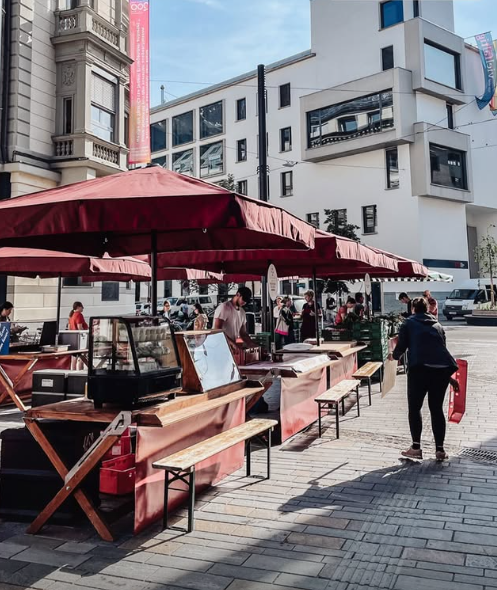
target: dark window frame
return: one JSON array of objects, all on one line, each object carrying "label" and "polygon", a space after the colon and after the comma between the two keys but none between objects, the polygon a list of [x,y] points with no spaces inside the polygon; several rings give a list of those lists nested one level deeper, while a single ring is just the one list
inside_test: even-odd
[{"label": "dark window frame", "polygon": [[394,46],[392,45],[381,48],[381,59],[382,71],[386,71],[395,68],[394,51]]},{"label": "dark window frame", "polygon": [[[368,235],[377,234],[377,205],[369,205],[367,206],[363,206],[362,209],[363,234]],[[371,214],[371,210],[372,208],[373,222],[373,226],[369,225],[370,218]]]},{"label": "dark window frame", "polygon": [[[396,147],[385,149],[386,166],[387,188],[392,190],[400,188],[400,173],[399,169],[398,148]],[[395,153],[396,157],[396,171],[397,179],[396,181],[392,179],[392,173],[395,169],[392,165],[391,159],[389,158],[389,154],[392,154]]]},{"label": "dark window frame", "polygon": [[413,14],[414,18],[416,18],[420,16],[420,0],[413,0]]},{"label": "dark window frame", "polygon": [[[225,133],[224,108],[224,101],[223,99],[210,103],[199,108],[199,140],[208,140],[212,138],[212,137],[216,137]],[[207,126],[207,119],[203,118],[203,110],[212,107],[216,107],[220,104],[221,114],[221,128],[213,133],[207,132],[210,130]]]},{"label": "dark window frame", "polygon": [[63,97],[63,134],[68,135],[72,134],[74,130],[74,101],[72,96],[68,97]]},{"label": "dark window frame", "polygon": [[[280,152],[288,152],[292,150],[292,128],[293,127],[290,126],[283,128],[280,129]],[[288,149],[285,149],[285,145],[287,142],[284,138],[284,133],[288,131],[289,132],[288,143]]]},{"label": "dark window frame", "polygon": [[344,227],[347,223],[347,210],[346,208],[344,209],[339,209],[333,210],[333,224],[334,224],[336,228]]},{"label": "dark window frame", "polygon": [[[291,105],[291,83],[289,82],[279,86],[279,109],[290,107]],[[286,94],[287,89],[288,93]]]},{"label": "dark window frame", "polygon": [[[385,0],[380,3],[380,28],[383,30],[404,22],[404,17],[403,0]],[[388,24],[386,22],[384,8],[388,5],[393,5],[401,8],[397,8],[398,12],[400,16],[399,20],[395,20],[395,21]]]},{"label": "dark window frame", "polygon": [[[293,171],[289,170],[291,171],[286,171],[281,173],[281,197],[288,197],[293,196],[294,185],[293,178]],[[289,183],[286,182],[287,179],[291,179]]]},{"label": "dark window frame", "polygon": [[447,125],[448,129],[455,129],[454,120],[454,112],[453,105],[450,103],[446,103],[447,117]]},{"label": "dark window frame", "polygon": [[119,282],[113,281],[106,281],[102,283],[101,298],[102,302],[115,302],[120,300],[120,286]]},{"label": "dark window frame", "polygon": [[248,190],[248,182],[245,178],[244,180],[237,181],[236,186],[236,190],[238,194],[241,194],[247,196]]},{"label": "dark window frame", "polygon": [[[195,131],[194,116],[194,112],[195,111],[191,110],[172,117],[171,120],[172,147],[177,147],[189,144],[195,142]],[[191,116],[191,139],[187,139],[184,141],[179,140],[180,136],[186,134],[181,134],[177,128],[177,121],[186,116]]]},{"label": "dark window frame", "polygon": [[[150,124],[150,130],[151,152],[157,152],[162,151],[168,149],[167,144],[167,119],[163,119],[162,121],[158,121]],[[161,131],[160,126],[163,125],[163,129]],[[158,141],[160,139],[164,140],[162,142]]]},{"label": "dark window frame", "polygon": [[244,138],[243,139],[237,140],[237,151],[236,149],[237,162],[246,162],[247,160],[247,140],[248,139]]},{"label": "dark window frame", "polygon": [[[313,212],[311,213],[307,213],[306,216],[307,223],[311,224],[312,225],[317,229],[319,229],[320,225],[320,213],[318,212]],[[313,216],[316,216],[314,220],[313,221]]]},{"label": "dark window frame", "polygon": [[[432,185],[457,190],[469,191],[467,163],[467,152],[433,143],[429,143],[430,155],[430,181]],[[438,165],[435,169],[432,153],[433,148],[436,150],[445,150],[449,159],[450,154],[454,155],[456,154],[461,156],[460,162],[462,163],[461,172],[462,186],[456,186],[434,181],[434,172],[441,172],[440,162],[438,160]]]},{"label": "dark window frame", "polygon": [[[236,102],[235,110],[236,122],[246,120],[247,116],[247,104],[246,97],[242,97],[244,98],[237,99]],[[239,108],[243,103],[243,109]],[[241,111],[243,111],[243,116],[241,116]]]},{"label": "dark window frame", "polygon": [[[428,45],[429,46],[453,57],[454,61],[455,87],[446,84],[435,79],[426,77],[426,73],[425,75],[426,79],[446,87],[449,88],[454,88],[461,91],[463,90],[462,84],[461,63],[461,55],[453,51],[430,40],[425,38],[423,44],[423,53],[424,51],[424,46]],[[426,61],[426,57],[424,54],[423,57]]]},{"label": "dark window frame", "polygon": [[[226,165],[225,151],[225,147],[224,140],[221,139],[210,143],[206,143],[200,146],[199,151],[199,176],[201,179],[214,177],[225,173]],[[220,145],[222,148],[221,152],[222,156],[222,170],[217,172],[209,173],[203,172],[202,163],[202,159],[209,150],[214,147]],[[209,170],[209,165],[206,169]]]}]

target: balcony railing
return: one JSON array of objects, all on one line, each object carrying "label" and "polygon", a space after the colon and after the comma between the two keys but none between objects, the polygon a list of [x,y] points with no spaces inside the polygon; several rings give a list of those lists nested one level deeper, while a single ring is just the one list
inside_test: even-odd
[{"label": "balcony railing", "polygon": [[90,162],[94,162],[99,167],[112,168],[115,170],[126,170],[126,158],[128,153],[128,149],[105,141],[89,133],[82,133],[65,136],[58,136],[53,138],[54,148],[54,154],[53,159],[54,163],[71,161],[74,162],[79,162],[81,166],[88,166]]}]

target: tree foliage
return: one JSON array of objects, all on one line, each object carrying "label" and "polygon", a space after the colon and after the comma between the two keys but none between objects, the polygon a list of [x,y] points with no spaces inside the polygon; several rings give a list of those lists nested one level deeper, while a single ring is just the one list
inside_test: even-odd
[{"label": "tree foliage", "polygon": [[224,179],[218,182],[218,185],[225,189],[230,191],[232,192],[236,192],[236,187],[235,176],[232,174],[228,174],[227,179]]},{"label": "tree foliage", "polygon": [[333,234],[351,239],[360,243],[360,239],[356,232],[360,227],[346,222],[341,224],[339,217],[339,210],[325,209],[325,224],[327,224],[326,231]]},{"label": "tree foliage", "polygon": [[479,264],[480,272],[490,277],[491,289],[491,304],[493,309],[495,306],[495,301],[494,280],[496,276],[497,266],[497,243],[494,237],[488,234],[482,238],[475,250],[475,258],[477,263]]}]

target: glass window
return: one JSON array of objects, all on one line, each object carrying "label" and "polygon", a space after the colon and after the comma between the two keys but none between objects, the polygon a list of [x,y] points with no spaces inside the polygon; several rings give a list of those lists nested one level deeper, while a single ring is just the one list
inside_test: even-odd
[{"label": "glass window", "polygon": [[162,150],[167,149],[167,139],[166,124],[166,120],[163,121],[152,123],[150,127],[151,137],[151,151],[153,152]]},{"label": "glass window", "polygon": [[248,195],[248,181],[246,180],[242,180],[237,182],[236,189],[237,193],[240,194],[244,195]]},{"label": "glass window", "polygon": [[380,93],[358,98],[353,100],[322,108],[307,113],[307,130],[308,138],[307,142],[308,148],[315,148],[345,140],[363,136],[389,129],[394,126],[393,95],[391,91],[385,91]]},{"label": "glass window", "polygon": [[204,178],[224,173],[224,146],[222,141],[218,142],[206,145],[200,147],[200,177]]},{"label": "glass window", "polygon": [[202,139],[218,135],[223,133],[223,102],[221,101],[199,108],[200,126],[200,138]]},{"label": "glass window", "polygon": [[63,99],[63,134],[73,134],[73,101],[72,97],[68,97]]},{"label": "glass window", "polygon": [[172,170],[175,172],[190,176],[194,176],[193,150],[192,149],[181,152],[177,152],[172,155]]},{"label": "glass window", "polygon": [[119,282],[102,282],[102,301],[119,301]]},{"label": "glass window", "polygon": [[362,208],[363,216],[363,234],[371,234],[376,233],[377,221],[377,205],[370,205]]},{"label": "glass window", "polygon": [[95,135],[107,141],[114,142],[115,126],[116,98],[116,85],[112,82],[96,74],[92,74],[91,103],[92,101],[91,109],[92,131]]},{"label": "glass window", "polygon": [[454,129],[454,118],[453,105],[449,103],[446,104],[447,114],[447,127],[450,129]]},{"label": "glass window", "polygon": [[281,193],[283,197],[293,196],[293,171],[289,171],[281,173]]},{"label": "glass window", "polygon": [[307,222],[309,223],[318,229],[319,229],[320,222],[319,217],[319,212],[315,212],[313,213],[308,213],[306,217],[307,218]]},{"label": "glass window", "polygon": [[243,99],[238,99],[236,102],[236,120],[238,121],[245,120],[246,118],[246,98],[241,98]]},{"label": "glass window", "polygon": [[339,209],[337,210],[332,210],[330,215],[331,219],[331,223],[333,227],[332,232],[342,228],[347,224],[347,209]]},{"label": "glass window", "polygon": [[387,188],[392,189],[399,188],[400,184],[399,174],[398,159],[398,150],[396,146],[395,148],[387,149],[386,152],[386,158],[387,180]]},{"label": "glass window", "polygon": [[280,151],[283,152],[290,151],[292,148],[292,134],[291,127],[287,127],[280,130]]},{"label": "glass window", "polygon": [[445,147],[430,144],[430,154],[431,180],[432,184],[446,186],[452,188],[467,190],[466,159],[466,153]]},{"label": "glass window", "polygon": [[382,70],[385,71],[394,68],[394,50],[393,46],[389,46],[381,49],[381,53],[382,61]]},{"label": "glass window", "polygon": [[162,157],[153,158],[152,161],[153,164],[157,164],[163,167],[163,168],[167,168],[167,156],[160,156]]},{"label": "glass window", "polygon": [[282,108],[287,107],[291,105],[291,87],[290,83],[286,83],[288,84],[281,85],[279,88],[280,104],[280,108]]},{"label": "glass window", "polygon": [[62,286],[65,287],[93,287],[93,283],[84,281],[82,277],[68,277],[62,279]]},{"label": "glass window", "polygon": [[420,1],[418,0],[413,0],[413,14],[414,18],[419,17],[420,15]]},{"label": "glass window", "polygon": [[404,18],[403,13],[403,0],[388,0],[381,3],[380,7],[381,19],[381,29],[386,28],[402,22]]},{"label": "glass window", "polygon": [[460,67],[460,56],[444,49],[425,40],[424,47],[425,71],[425,78],[453,88],[461,90]]},{"label": "glass window", "polygon": [[247,141],[246,139],[242,139],[237,141],[237,162],[247,161]]},{"label": "glass window", "polygon": [[181,145],[192,142],[194,140],[193,123],[193,111],[189,111],[189,112],[176,116],[172,118],[172,145],[175,146]]}]

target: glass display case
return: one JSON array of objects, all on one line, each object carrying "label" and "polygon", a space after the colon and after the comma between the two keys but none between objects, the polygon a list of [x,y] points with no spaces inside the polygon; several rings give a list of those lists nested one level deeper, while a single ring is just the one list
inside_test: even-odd
[{"label": "glass display case", "polygon": [[158,317],[130,316],[128,317],[99,317],[90,319],[89,350],[88,397],[94,401],[95,407],[100,407],[106,402],[119,404],[123,408],[132,408],[139,399],[153,394],[166,393],[178,387],[181,371],[173,329],[168,322],[160,324]]}]

